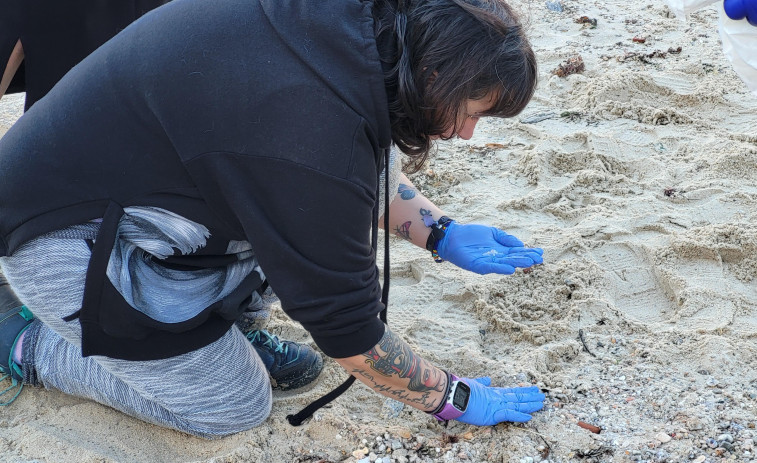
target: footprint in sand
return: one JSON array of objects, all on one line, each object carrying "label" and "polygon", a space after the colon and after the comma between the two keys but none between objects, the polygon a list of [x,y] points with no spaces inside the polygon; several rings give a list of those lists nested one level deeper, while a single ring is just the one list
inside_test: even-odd
[{"label": "footprint in sand", "polygon": [[452,280],[443,280],[427,274],[420,267],[414,267],[412,271],[398,272],[397,278],[393,273],[389,297],[388,322],[392,330],[400,335],[412,346],[420,349],[425,353],[460,351],[464,353],[469,348],[477,348],[480,337],[480,321],[464,308],[465,300],[473,300],[473,295],[466,292],[463,282]]},{"label": "footprint in sand", "polygon": [[610,244],[597,249],[592,252],[592,256],[605,272],[605,277],[608,284],[608,295],[620,313],[625,315],[633,321],[644,323],[658,323],[667,321],[674,313],[676,306],[664,291],[657,276],[654,272],[650,260],[644,251],[638,247],[631,244]]}]

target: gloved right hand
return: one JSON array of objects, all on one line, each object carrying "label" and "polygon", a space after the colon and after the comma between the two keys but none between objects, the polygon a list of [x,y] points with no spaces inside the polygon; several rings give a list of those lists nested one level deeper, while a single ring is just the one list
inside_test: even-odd
[{"label": "gloved right hand", "polygon": [[461,224],[454,221],[448,223],[444,238],[438,242],[438,253],[441,258],[461,268],[480,274],[496,273],[501,274],[513,274],[516,268],[527,268],[543,262],[542,249],[525,247],[519,239],[497,228],[478,224]]},{"label": "gloved right hand", "polygon": [[486,377],[472,379],[468,378],[460,378],[470,387],[471,392],[466,412],[455,420],[466,423],[480,426],[493,425],[504,421],[519,422],[525,422],[531,419],[530,414],[543,408],[543,403],[545,399],[545,395],[539,391],[538,386],[527,387],[507,388],[491,387],[491,378]]},{"label": "gloved right hand", "polygon": [[723,6],[727,16],[731,19],[736,20],[740,20],[746,18],[749,23],[753,26],[757,26],[757,0],[724,0]]}]

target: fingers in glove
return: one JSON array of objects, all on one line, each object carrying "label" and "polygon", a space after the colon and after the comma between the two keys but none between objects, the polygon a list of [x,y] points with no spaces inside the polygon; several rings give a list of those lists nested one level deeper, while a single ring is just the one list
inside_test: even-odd
[{"label": "fingers in glove", "polygon": [[477,378],[474,378],[475,381],[486,386],[490,386],[491,384],[491,378],[489,377],[481,377]]},{"label": "fingers in glove", "polygon": [[538,400],[544,400],[545,396],[538,387],[534,386],[529,387],[507,388],[492,388],[500,397],[507,401],[514,402],[528,402]]},{"label": "fingers in glove", "polygon": [[519,253],[526,253],[530,254],[539,255],[539,256],[543,255],[543,249],[532,247],[523,246],[519,247],[509,247],[507,251],[508,254]]},{"label": "fingers in glove", "polygon": [[482,275],[495,273],[493,274],[512,275],[515,271],[515,267],[505,264],[500,264],[492,262],[484,262],[480,261],[473,264],[469,270],[473,272]]},{"label": "fingers in glove", "polygon": [[538,392],[529,392],[527,393],[516,393],[517,401],[525,403],[537,403],[542,405],[546,397],[544,393]]},{"label": "fingers in glove", "polygon": [[[493,234],[497,242],[508,248],[508,254],[524,252],[532,253],[542,257],[543,254],[543,249],[539,248],[525,246],[519,239],[501,230],[492,227]],[[541,263],[540,259],[537,263]]]},{"label": "fingers in glove", "polygon": [[540,248],[526,248],[526,250],[524,254],[525,255],[533,259],[535,263],[540,264],[543,262],[543,250]]},{"label": "fingers in glove", "polygon": [[503,250],[499,250],[509,255],[526,256],[530,257],[539,263],[542,263],[543,259],[543,250],[540,248],[518,247],[510,248]]},{"label": "fingers in glove", "polygon": [[510,235],[503,231],[492,226],[492,233],[495,240],[499,243],[505,246],[510,247],[520,247],[524,246],[523,242],[514,236]]},{"label": "fingers in glove", "polygon": [[532,413],[542,409],[544,405],[542,401],[534,401],[532,402],[504,402],[499,405],[503,408],[523,413]]},{"label": "fingers in glove", "polygon": [[518,387],[508,388],[496,387],[495,389],[502,394],[520,394],[524,395],[531,394],[539,394],[543,398],[545,397],[540,388],[536,386],[527,386],[523,387]]},{"label": "fingers in glove", "polygon": [[503,409],[494,413],[493,417],[496,423],[507,421],[512,422],[526,422],[533,418],[529,414],[507,409]]},{"label": "fingers in glove", "polygon": [[490,262],[497,264],[505,264],[513,267],[524,268],[533,266],[535,264],[534,260],[529,257],[523,256],[518,256],[506,255],[508,256],[496,257],[492,257]]}]

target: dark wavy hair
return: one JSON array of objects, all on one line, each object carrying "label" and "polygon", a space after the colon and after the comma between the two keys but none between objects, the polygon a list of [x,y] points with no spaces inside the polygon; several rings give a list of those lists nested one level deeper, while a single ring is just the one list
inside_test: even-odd
[{"label": "dark wavy hair", "polygon": [[492,108],[483,116],[512,117],[521,112],[533,95],[537,80],[536,59],[516,13],[503,0],[374,0],[374,14],[377,42],[384,69],[394,143],[411,158],[409,170],[415,172],[423,165],[433,144],[432,137],[440,137],[451,128],[455,134],[464,122],[467,100],[494,96]]}]

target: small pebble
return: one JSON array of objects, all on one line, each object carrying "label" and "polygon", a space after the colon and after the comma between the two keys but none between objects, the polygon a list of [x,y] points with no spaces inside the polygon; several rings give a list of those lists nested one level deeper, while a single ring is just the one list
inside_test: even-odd
[{"label": "small pebble", "polygon": [[668,442],[672,439],[671,436],[665,433],[662,432],[655,435],[655,439],[664,444]]},{"label": "small pebble", "polygon": [[398,417],[403,410],[405,405],[404,403],[391,399],[386,399],[383,404],[380,414],[381,417],[385,419],[393,419]]},{"label": "small pebble", "polygon": [[546,2],[546,6],[548,10],[556,12],[562,12],[564,9],[560,1],[558,0],[547,0]]}]

